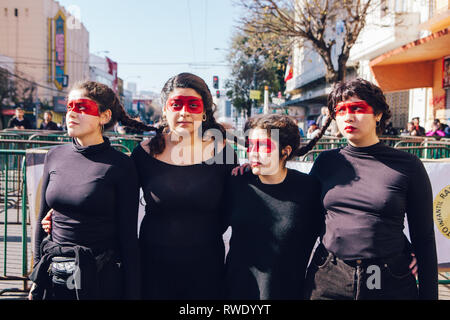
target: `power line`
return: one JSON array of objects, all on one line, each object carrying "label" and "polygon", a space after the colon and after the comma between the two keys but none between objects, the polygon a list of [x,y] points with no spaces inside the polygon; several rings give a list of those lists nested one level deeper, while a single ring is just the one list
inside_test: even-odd
[{"label": "power line", "polygon": [[[217,61],[209,62],[204,62],[137,62],[133,63],[131,62],[117,63],[123,65],[135,65],[139,66],[152,65],[160,66],[173,65],[206,66],[225,66],[223,67],[230,66],[221,61]],[[44,66],[48,65],[48,62],[41,60],[41,62],[32,62],[18,61],[14,62],[8,61],[0,61],[0,63],[5,64],[15,64],[40,66]],[[91,66],[100,65],[102,64],[98,63],[91,64],[85,61],[66,61],[67,64],[72,63],[83,64],[87,64]]]},{"label": "power line", "polygon": [[190,28],[191,41],[193,52],[193,56],[195,62],[196,60],[195,48],[194,39],[194,35],[193,31],[192,20],[190,4],[190,0],[187,0],[188,13]]},{"label": "power line", "polygon": [[204,24],[205,22],[204,31],[204,59],[206,62],[206,58],[207,54],[206,55],[207,47],[207,29],[208,31],[207,25],[208,7],[208,0],[204,0],[205,8],[205,19]]},{"label": "power line", "polygon": [[67,92],[58,90],[58,89],[53,88],[41,85],[41,84],[35,82],[10,72],[8,70],[4,69],[8,75],[12,76],[16,78],[29,83],[36,86],[37,87],[43,88],[48,90],[55,91],[59,93],[62,93],[67,94]]}]

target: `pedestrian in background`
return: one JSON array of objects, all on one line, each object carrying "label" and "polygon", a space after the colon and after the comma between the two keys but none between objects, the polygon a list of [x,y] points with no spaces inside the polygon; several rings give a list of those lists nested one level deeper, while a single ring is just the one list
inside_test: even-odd
[{"label": "pedestrian in background", "polygon": [[8,128],[13,128],[18,130],[22,130],[31,129],[33,128],[30,122],[24,116],[25,112],[24,111],[21,107],[17,107],[15,110],[15,117],[11,118],[8,124]]},{"label": "pedestrian in background", "polygon": [[60,129],[56,123],[52,121],[52,117],[53,115],[51,111],[45,111],[44,114],[44,119],[39,128],[41,130],[60,130]]},{"label": "pedestrian in background", "polygon": [[424,128],[420,126],[420,119],[419,117],[415,117],[411,119],[415,127],[417,137],[418,136],[425,136],[426,134],[425,130]]}]

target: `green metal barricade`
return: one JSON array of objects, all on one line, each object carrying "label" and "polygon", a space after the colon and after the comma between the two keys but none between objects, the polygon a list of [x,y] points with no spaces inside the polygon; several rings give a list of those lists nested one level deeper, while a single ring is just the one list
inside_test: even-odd
[{"label": "green metal barricade", "polygon": [[[28,273],[28,246],[27,226],[29,222],[27,218],[26,164],[25,151],[17,150],[0,150],[0,163],[1,167],[0,176],[0,213],[2,232],[0,236],[1,247],[0,272],[0,280],[18,280],[23,281],[23,285],[21,289],[15,288],[4,289],[0,291],[0,295],[9,292],[26,292],[28,289],[27,285]],[[14,209],[17,213],[17,217],[10,215]],[[16,246],[17,238],[21,245],[21,249]],[[17,248],[21,252],[18,256]],[[12,254],[8,253],[12,250]]]}]

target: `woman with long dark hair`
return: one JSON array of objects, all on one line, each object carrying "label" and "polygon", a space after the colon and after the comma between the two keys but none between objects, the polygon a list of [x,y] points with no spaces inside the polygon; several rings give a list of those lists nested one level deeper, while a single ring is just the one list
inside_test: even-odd
[{"label": "woman with long dark hair", "polygon": [[[422,162],[414,155],[384,145],[378,138],[391,114],[381,89],[362,78],[336,84],[328,98],[328,108],[340,131],[348,141],[348,145],[342,148],[322,152],[316,160],[310,174],[317,178],[321,185],[321,196],[325,210],[325,229],[308,270],[306,297],[310,299],[388,299],[437,299],[437,262],[432,211],[432,195],[430,182]],[[412,250],[417,256],[419,289],[409,267],[411,259],[407,240],[403,234],[405,213],[408,221]]]},{"label": "woman with long dark hair", "polygon": [[[137,229],[139,190],[137,175],[133,161],[129,157],[113,148],[107,137],[103,136],[103,131],[111,127],[118,121],[128,125],[141,125],[129,118],[115,93],[108,86],[95,82],[88,81],[74,85],[68,96],[66,120],[69,136],[73,137],[73,143],[52,148],[46,155],[42,185],[42,199],[35,234],[34,259],[34,269],[30,278],[34,282],[31,298],[38,299],[140,299],[140,270]],[[49,211],[48,218],[50,233],[48,237],[40,225],[41,221]]]},{"label": "woman with long dark hair", "polygon": [[199,77],[189,73],[182,73],[169,79],[162,90],[161,97],[163,104],[163,120],[153,139],[144,142],[133,151],[132,156],[137,168],[140,184],[143,190],[146,204],[144,217],[141,224],[139,240],[141,248],[144,299],[219,299],[223,297],[224,260],[225,250],[222,236],[226,228],[224,207],[227,200],[226,191],[226,179],[237,162],[236,156],[233,149],[224,142],[225,129],[213,119],[214,106],[211,94],[205,82]]}]

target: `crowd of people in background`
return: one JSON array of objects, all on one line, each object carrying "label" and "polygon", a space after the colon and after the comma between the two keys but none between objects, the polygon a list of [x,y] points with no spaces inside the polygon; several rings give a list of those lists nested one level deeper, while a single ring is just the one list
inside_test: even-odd
[{"label": "crowd of people in background", "polygon": [[[433,121],[431,130],[426,131],[424,127],[420,126],[420,117],[414,117],[407,123],[406,128],[401,130],[392,126],[392,122],[388,122],[384,130],[383,135],[399,136],[411,136],[434,137],[438,139],[445,137],[450,137],[450,128],[447,124],[441,123],[438,118]],[[316,120],[308,120],[307,123],[306,135],[298,121],[297,123],[300,135],[303,138],[312,139],[317,136],[320,131],[323,127],[329,114],[328,107],[321,107],[321,113]],[[25,111],[19,106],[15,111],[15,116],[10,119],[8,123],[8,128],[12,128],[17,130],[34,129],[33,125],[28,119],[24,117]],[[43,113],[43,120],[38,128],[41,130],[66,130],[66,126],[52,121],[53,115],[51,111],[48,110]],[[326,130],[324,135],[338,138],[343,136],[338,130],[334,119]],[[120,134],[143,134],[142,131],[126,128],[118,123],[114,129],[114,131]],[[139,116],[132,119],[141,121]]]}]

